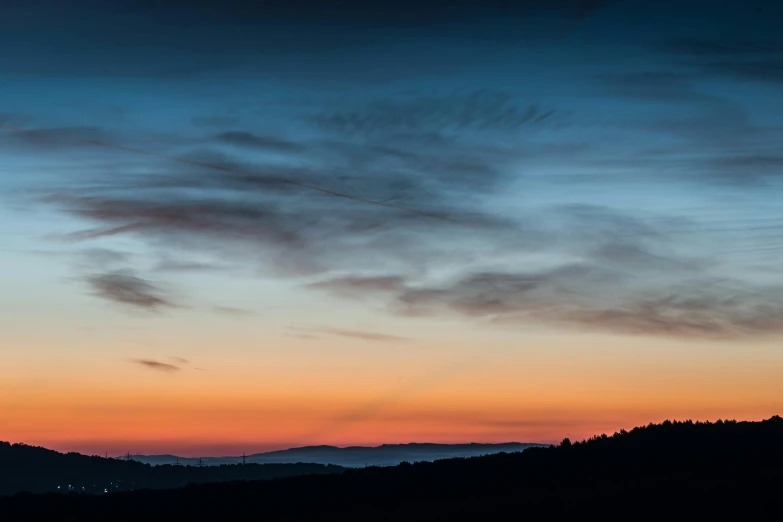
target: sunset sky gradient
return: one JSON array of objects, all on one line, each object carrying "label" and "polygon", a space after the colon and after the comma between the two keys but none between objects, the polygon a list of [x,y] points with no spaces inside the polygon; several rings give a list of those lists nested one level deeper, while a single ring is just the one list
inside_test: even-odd
[{"label": "sunset sky gradient", "polygon": [[783,3],[770,1],[435,1],[414,8],[347,1],[274,0],[249,7],[242,1],[58,1],[0,2],[0,405],[0,439],[91,453],[241,454],[310,444],[361,445],[408,442],[554,442],[670,419],[765,418],[783,412],[783,197],[783,35]]}]

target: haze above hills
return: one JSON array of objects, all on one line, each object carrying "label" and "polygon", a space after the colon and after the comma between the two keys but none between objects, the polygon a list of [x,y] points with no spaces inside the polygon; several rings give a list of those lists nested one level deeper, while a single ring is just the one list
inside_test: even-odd
[{"label": "haze above hills", "polygon": [[[301,447],[244,456],[244,462],[258,464],[277,464],[308,463],[349,467],[380,466],[395,466],[403,462],[420,462],[451,458],[463,458],[494,454],[503,452],[508,453],[519,452],[531,447],[544,446],[540,444],[512,442],[508,443],[488,444],[477,443],[457,444],[412,443],[408,444],[389,444],[373,447],[358,446],[340,447],[326,445]],[[243,463],[243,456],[187,458],[170,455],[130,455],[130,460],[152,465],[174,465],[209,466],[239,464]]]},{"label": "haze above hills", "polygon": [[291,476],[341,473],[347,468],[371,466],[394,466],[402,462],[420,462],[459,457],[464,458],[503,452],[514,453],[539,445],[517,443],[495,444],[406,444],[371,447],[353,447],[313,446],[256,454],[245,457],[225,457],[181,458],[172,455],[134,456],[108,458],[71,453],[61,453],[41,447],[0,442],[0,495],[18,493],[74,492],[99,494],[142,489],[161,489],[181,487],[193,483],[212,483],[241,480],[265,480]]}]

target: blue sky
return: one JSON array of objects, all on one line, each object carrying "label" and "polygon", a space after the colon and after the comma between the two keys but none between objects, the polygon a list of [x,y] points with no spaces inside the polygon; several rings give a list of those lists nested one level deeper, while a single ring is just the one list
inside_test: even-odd
[{"label": "blue sky", "polygon": [[[738,355],[759,338],[772,343],[783,331],[782,246],[783,121],[779,96],[783,78],[782,6],[774,2],[639,2],[558,0],[550,2],[456,2],[413,8],[294,1],[250,8],[238,2],[7,2],[0,26],[0,123],[10,127],[0,133],[0,233],[5,239],[0,258],[0,303],[8,344],[60,358],[57,337],[34,341],[43,329],[69,328],[68,353],[78,358],[81,328],[141,328],[149,333],[144,343],[85,349],[91,360],[163,360],[167,336],[259,328],[266,337],[348,339],[377,345],[396,338],[423,337],[438,345],[438,332],[480,336],[565,335],[578,344],[587,335],[733,343]],[[247,339],[219,351],[224,357],[248,357]],[[308,354],[325,364],[353,354]],[[194,349],[182,358],[212,357],[207,349]]]}]

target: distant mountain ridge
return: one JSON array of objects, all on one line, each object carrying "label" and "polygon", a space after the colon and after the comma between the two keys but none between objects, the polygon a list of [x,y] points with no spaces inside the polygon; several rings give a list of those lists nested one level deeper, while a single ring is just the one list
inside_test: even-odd
[{"label": "distant mountain ridge", "polygon": [[[339,447],[326,445],[301,447],[254,454],[245,456],[245,462],[257,464],[283,464],[308,463],[346,467],[383,466],[395,466],[403,462],[419,462],[461,457],[471,457],[501,453],[516,453],[531,447],[547,446],[542,444],[510,442],[493,444],[476,443],[454,444],[420,443],[396,444],[386,444],[374,447],[364,446]],[[170,455],[131,455],[129,459],[155,466],[176,464],[213,466],[217,465],[238,464],[243,462],[243,456],[187,458]]]},{"label": "distant mountain ridge", "polygon": [[68,492],[100,494],[139,489],[177,488],[191,483],[218,482],[245,480],[261,480],[311,474],[338,474],[344,471],[342,467],[305,463],[233,464],[214,466],[199,466],[197,458],[195,465],[168,465],[154,466],[131,460],[84,455],[77,453],[62,453],[44,448],[23,444],[14,444],[0,441],[0,496],[22,492],[42,493],[47,492]]}]

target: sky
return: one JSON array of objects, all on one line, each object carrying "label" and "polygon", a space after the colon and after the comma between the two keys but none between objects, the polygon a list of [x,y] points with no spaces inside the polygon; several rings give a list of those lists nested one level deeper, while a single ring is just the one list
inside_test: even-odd
[{"label": "sky", "polygon": [[352,0],[187,1],[1,1],[0,52],[0,439],[91,453],[242,454],[311,444],[362,445],[409,442],[557,442],[668,419],[762,419],[783,411],[783,264],[783,152],[783,35],[783,3],[771,1],[454,0],[413,5]]}]

